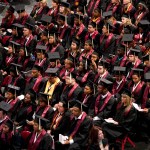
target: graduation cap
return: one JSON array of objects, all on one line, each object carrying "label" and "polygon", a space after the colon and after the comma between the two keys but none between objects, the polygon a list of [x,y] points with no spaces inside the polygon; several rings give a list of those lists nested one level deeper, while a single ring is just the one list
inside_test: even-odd
[{"label": "graduation cap", "polygon": [[25,5],[18,4],[20,5],[16,5],[15,8],[15,9],[18,14],[24,12],[25,10]]},{"label": "graduation cap", "polygon": [[60,3],[62,1],[60,0],[51,0],[56,3]]},{"label": "graduation cap", "polygon": [[39,100],[47,103],[48,107],[49,105],[49,100],[50,102],[49,97],[50,96],[52,95],[46,93],[40,92],[40,94],[39,92],[40,96]]},{"label": "graduation cap", "polygon": [[124,87],[122,94],[126,95],[130,97],[131,97],[131,91],[125,88]]},{"label": "graduation cap", "polygon": [[99,85],[101,85],[105,87],[106,88],[108,88],[111,84],[112,86],[112,82],[104,78],[102,78],[99,83]]},{"label": "graduation cap", "polygon": [[123,14],[122,17],[123,19],[123,17],[125,18],[129,18],[131,17],[127,14]]},{"label": "graduation cap", "polygon": [[52,17],[48,15],[43,14],[41,18],[41,21],[47,23],[47,25],[51,23],[52,19]]},{"label": "graduation cap", "polygon": [[104,18],[108,18],[112,16],[113,15],[112,11],[106,11],[108,12],[103,12],[103,16]]},{"label": "graduation cap", "polygon": [[44,54],[47,49],[47,46],[39,45],[37,45],[36,48],[36,53],[43,53]]},{"label": "graduation cap", "polygon": [[142,57],[143,59],[143,61],[149,61],[150,63],[150,54],[147,54]]},{"label": "graduation cap", "polygon": [[125,73],[126,71],[126,67],[114,66],[114,69],[113,69],[115,73],[115,75],[121,75]]},{"label": "graduation cap", "polygon": [[8,119],[3,123],[7,126],[8,126],[10,131],[14,130],[13,129],[13,122],[9,119]]},{"label": "graduation cap", "polygon": [[106,23],[104,24],[106,27],[108,31],[109,34],[110,30],[111,29],[117,28],[110,22],[112,21],[106,21]]},{"label": "graduation cap", "polygon": [[144,79],[148,82],[150,82],[150,72],[144,74]]},{"label": "graduation cap", "polygon": [[141,76],[143,74],[144,70],[139,68],[132,68],[133,74],[134,75],[135,74],[139,76]]},{"label": "graduation cap", "polygon": [[150,22],[147,20],[141,20],[138,24],[138,26],[142,28],[143,29],[149,29]]},{"label": "graduation cap", "polygon": [[5,102],[6,101],[1,101],[0,104],[0,110],[4,110],[2,111],[7,112],[11,109],[11,105]]},{"label": "graduation cap", "polygon": [[141,51],[138,49],[132,49],[132,47],[129,51],[129,55],[131,55],[138,56]]},{"label": "graduation cap", "polygon": [[14,7],[10,5],[7,10],[8,13],[14,13],[15,9]]},{"label": "graduation cap", "polygon": [[18,43],[14,41],[10,41],[9,44],[10,47],[11,45],[13,49],[13,53],[16,53],[16,50],[20,48],[21,45]]},{"label": "graduation cap", "polygon": [[69,104],[68,106],[69,100],[68,103],[66,101],[62,100],[58,101],[61,102],[63,104],[62,107],[67,108],[68,108]]},{"label": "graduation cap", "polygon": [[57,74],[59,69],[57,68],[49,68],[44,72],[47,74],[51,76],[57,76],[59,74]]},{"label": "graduation cap", "polygon": [[121,50],[125,51],[125,46],[126,45],[120,44],[117,46],[117,50]]},{"label": "graduation cap", "polygon": [[80,14],[76,13],[74,14],[74,18],[80,19],[79,20],[79,21],[83,20],[84,16]]},{"label": "graduation cap", "polygon": [[108,68],[110,64],[109,63],[108,61],[107,63],[107,59],[106,61],[103,57],[102,60],[101,58],[98,64],[98,66],[103,66],[104,68]]},{"label": "graduation cap", "polygon": [[35,115],[34,123],[35,122],[36,124],[37,122],[39,126],[39,130],[41,130],[41,125],[42,127],[42,128],[46,129],[47,125],[47,124],[49,121],[49,120],[42,117],[43,116]]},{"label": "graduation cap", "polygon": [[57,65],[57,59],[60,59],[60,55],[59,52],[54,52],[52,53],[48,53],[48,58],[50,62],[56,62],[56,67]]},{"label": "graduation cap", "polygon": [[88,70],[90,66],[91,62],[91,60],[87,58],[82,56],[82,61],[84,65],[85,70]]},{"label": "graduation cap", "polygon": [[78,100],[76,100],[72,102],[72,104],[73,102],[72,107],[76,107],[80,109],[81,111],[85,111],[87,107],[87,106]]},{"label": "graduation cap", "polygon": [[20,90],[20,87],[9,84],[8,87],[7,93],[8,92],[9,92],[15,95],[15,99],[16,97],[16,92]]},{"label": "graduation cap", "polygon": [[33,30],[35,27],[35,22],[30,20],[31,21],[26,22],[24,28],[26,28],[30,30]]},{"label": "graduation cap", "polygon": [[15,63],[11,63],[10,72],[12,72],[16,74],[17,75],[19,75],[19,71],[20,71],[22,67],[23,66]]},{"label": "graduation cap", "polygon": [[14,23],[13,25],[12,23],[12,28],[15,29],[16,29],[16,32],[18,36],[18,29],[21,30],[23,29],[24,25],[18,23]]},{"label": "graduation cap", "polygon": [[58,20],[66,21],[65,22],[66,25],[67,23],[67,16],[60,13],[58,13]]},{"label": "graduation cap", "polygon": [[62,1],[60,2],[60,6],[62,6],[68,8],[70,7],[70,3]]},{"label": "graduation cap", "polygon": [[41,72],[42,71],[42,67],[38,65],[34,65],[32,69],[32,70],[36,70]]},{"label": "graduation cap", "polygon": [[89,23],[89,25],[90,25],[94,28],[96,28],[96,23],[92,21],[92,22]]}]

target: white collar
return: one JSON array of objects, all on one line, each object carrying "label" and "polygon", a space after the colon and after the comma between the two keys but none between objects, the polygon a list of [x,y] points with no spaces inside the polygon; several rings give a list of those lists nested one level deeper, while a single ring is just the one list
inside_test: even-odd
[{"label": "white collar", "polygon": [[82,111],[81,116],[80,114],[78,118],[76,117],[75,118],[76,121],[77,119],[80,120],[82,117],[83,113]]},{"label": "white collar", "polygon": [[108,91],[105,95],[101,95],[102,99],[106,98],[108,94]]}]

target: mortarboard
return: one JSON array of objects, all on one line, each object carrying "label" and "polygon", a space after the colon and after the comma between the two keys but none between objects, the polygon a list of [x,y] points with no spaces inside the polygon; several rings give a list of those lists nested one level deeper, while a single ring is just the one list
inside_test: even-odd
[{"label": "mortarboard", "polygon": [[41,92],[39,93],[40,95],[40,99],[39,97],[40,101],[46,102],[49,107],[49,100],[50,102],[49,97],[50,96],[52,95],[45,93]]},{"label": "mortarboard", "polygon": [[39,45],[37,45],[36,48],[36,53],[45,53],[46,49],[47,51],[47,46]]},{"label": "mortarboard", "polygon": [[5,121],[4,124],[8,126],[10,131],[13,130],[13,122],[9,119]]},{"label": "mortarboard", "polygon": [[32,70],[36,70],[41,72],[42,71],[42,67],[38,65],[34,65],[32,69]]},{"label": "mortarboard", "polygon": [[94,28],[96,28],[96,23],[94,22],[90,22],[89,25],[90,25]]},{"label": "mortarboard", "polygon": [[122,17],[126,18],[130,18],[128,14],[123,14]]},{"label": "mortarboard", "polygon": [[47,74],[51,76],[57,76],[58,70],[60,69],[56,68],[49,68],[44,72]]},{"label": "mortarboard", "polygon": [[46,23],[50,24],[52,20],[52,17],[48,15],[43,14],[41,18],[42,23],[43,22],[47,22]]},{"label": "mortarboard", "polygon": [[58,19],[65,21],[66,20],[66,16],[60,13],[58,15]]},{"label": "mortarboard", "polygon": [[87,106],[78,100],[74,100],[76,101],[72,102],[73,104],[72,103],[73,107],[77,107],[78,108],[82,111],[86,111],[84,110],[88,107]]},{"label": "mortarboard", "polygon": [[[67,102],[63,100],[58,101],[60,102],[64,105],[61,105],[65,108],[69,107],[68,106]],[[68,103],[69,103],[69,102],[68,101]]]},{"label": "mortarboard", "polygon": [[12,23],[12,27],[14,30],[15,28],[18,35],[18,29],[21,30],[22,30],[24,26],[23,25],[18,23],[14,23],[13,25]]},{"label": "mortarboard", "polygon": [[33,30],[35,27],[35,22],[30,20],[31,21],[26,22],[24,28],[26,28],[30,30]]},{"label": "mortarboard", "polygon": [[120,44],[117,46],[117,50],[121,50],[125,51],[125,46],[122,44]]},{"label": "mortarboard", "polygon": [[150,72],[148,72],[144,74],[144,79],[148,82],[150,82]]},{"label": "mortarboard", "polygon": [[99,83],[99,85],[101,85],[105,87],[106,88],[110,86],[111,84],[112,86],[112,82],[104,78],[102,78]]},{"label": "mortarboard", "polygon": [[50,62],[57,61],[55,60],[60,59],[60,55],[59,52],[55,52],[51,53],[48,53],[48,57],[50,61]]},{"label": "mortarboard", "polygon": [[[150,22],[148,20],[142,20],[138,23],[138,27],[141,27],[142,29],[146,29],[146,31],[149,30],[149,25],[150,25]],[[144,31],[145,31],[145,30]]]},{"label": "mortarboard", "polygon": [[9,84],[8,87],[7,93],[8,92],[9,92],[15,95],[15,99],[16,97],[16,92],[20,90],[20,87]]},{"label": "mortarboard", "polygon": [[103,12],[103,16],[104,18],[108,18],[112,16],[113,15],[112,11],[106,11],[108,12]]},{"label": "mortarboard", "polygon": [[74,14],[74,18],[80,19],[79,20],[79,21],[83,20],[84,16],[83,18],[83,15],[76,13]]},{"label": "mortarboard", "polygon": [[150,54],[147,54],[142,57],[143,59],[143,61],[149,61],[150,63]]},{"label": "mortarboard", "polygon": [[131,34],[124,34],[122,40],[124,42],[129,42],[133,41],[133,36],[135,35]]},{"label": "mortarboard", "polygon": [[18,4],[20,5],[16,5],[15,8],[15,9],[18,14],[24,12],[25,10],[25,5]]},{"label": "mortarboard", "polygon": [[104,68],[108,68],[110,64],[108,63],[110,62],[108,62],[103,58],[99,61],[98,66],[103,66]]},{"label": "mortarboard", "polygon": [[14,7],[10,5],[7,10],[9,13],[14,13],[15,9]]},{"label": "mortarboard", "polygon": [[14,41],[10,41],[9,44],[10,47],[11,45],[13,49],[13,53],[16,53],[16,50],[20,48],[21,45],[18,43]]},{"label": "mortarboard", "polygon": [[0,104],[0,110],[4,110],[2,111],[7,112],[11,109],[11,105],[5,102],[6,101],[1,101]]},{"label": "mortarboard", "polygon": [[10,72],[12,72],[16,74],[17,75],[19,75],[19,71],[20,71],[22,67],[23,66],[15,63],[11,63]]},{"label": "mortarboard", "polygon": [[141,51],[137,49],[132,49],[132,47],[129,51],[129,55],[131,55],[138,56]]},{"label": "mortarboard", "polygon": [[42,128],[46,129],[47,125],[47,124],[49,121],[49,120],[42,117],[38,115],[35,115],[35,117],[34,122],[38,123],[39,126],[39,130],[41,130],[41,125],[42,127]]},{"label": "mortarboard", "polygon": [[56,3],[60,3],[62,1],[60,0],[51,0]]},{"label": "mortarboard", "polygon": [[131,97],[131,91],[127,90],[129,89],[124,88],[122,94],[129,95],[127,96]]},{"label": "mortarboard", "polygon": [[70,3],[62,1],[60,2],[60,6],[62,6],[68,8],[70,7]]},{"label": "mortarboard", "polygon": [[144,71],[143,69],[136,68],[132,68],[133,74],[133,75],[136,74],[139,76],[142,76]]},{"label": "mortarboard", "polygon": [[120,75],[125,73],[126,71],[126,67],[114,66],[114,69],[113,70],[115,75]]}]

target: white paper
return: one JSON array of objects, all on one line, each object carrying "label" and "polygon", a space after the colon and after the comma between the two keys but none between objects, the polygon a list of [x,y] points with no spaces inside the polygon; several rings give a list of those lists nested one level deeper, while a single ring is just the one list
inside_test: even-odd
[{"label": "white paper", "polygon": [[92,119],[95,121],[99,120],[101,119],[97,116],[96,116]]},{"label": "white paper", "polygon": [[145,110],[141,109],[140,105],[139,107],[138,104],[134,103],[132,103],[136,110],[137,109],[139,111],[143,111]]},{"label": "white paper", "polygon": [[59,142],[63,144],[64,144],[64,141],[68,140],[68,136],[64,136],[61,134],[59,134]]},{"label": "white paper", "polygon": [[112,119],[104,119],[106,122],[115,124],[117,122]]}]

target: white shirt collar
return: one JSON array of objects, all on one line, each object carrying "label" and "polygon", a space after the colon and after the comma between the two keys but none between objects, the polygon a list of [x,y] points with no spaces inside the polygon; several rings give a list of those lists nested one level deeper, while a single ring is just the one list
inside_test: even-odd
[{"label": "white shirt collar", "polygon": [[108,94],[108,91],[105,95],[101,95],[102,99],[106,98]]},{"label": "white shirt collar", "polygon": [[75,118],[76,121],[77,119],[80,120],[82,117],[83,113],[82,111],[81,116],[80,114],[78,118],[76,117]]}]

